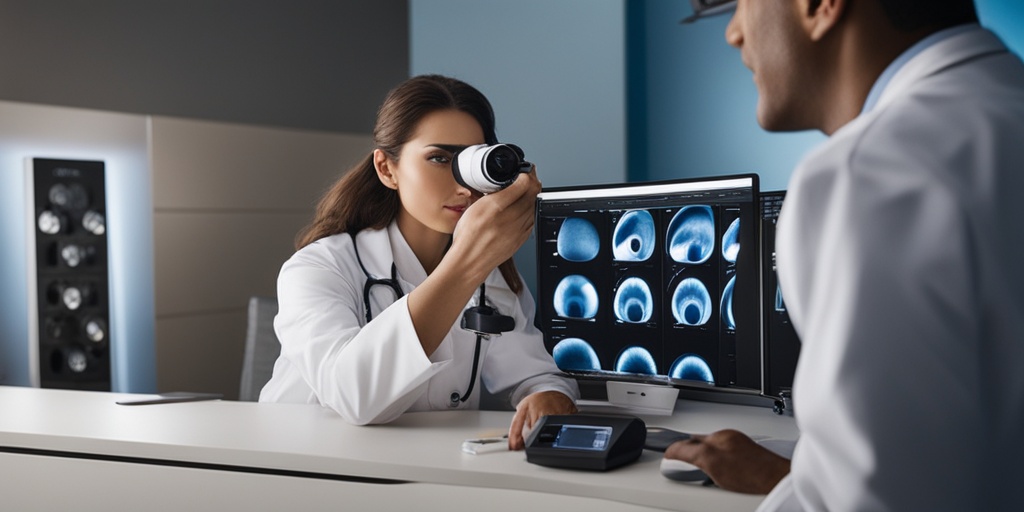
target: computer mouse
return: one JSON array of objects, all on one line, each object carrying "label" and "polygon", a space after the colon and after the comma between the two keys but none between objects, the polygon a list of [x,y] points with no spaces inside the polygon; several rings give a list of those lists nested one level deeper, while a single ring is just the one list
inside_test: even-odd
[{"label": "computer mouse", "polygon": [[663,458],[660,467],[660,471],[662,475],[671,480],[687,482],[704,482],[708,477],[704,472],[696,466],[686,462],[676,459]]}]

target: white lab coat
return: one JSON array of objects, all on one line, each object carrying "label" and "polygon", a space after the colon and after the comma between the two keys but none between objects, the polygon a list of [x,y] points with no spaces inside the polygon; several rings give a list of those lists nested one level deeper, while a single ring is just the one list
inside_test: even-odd
[{"label": "white lab coat", "polygon": [[[366,324],[363,291],[366,277],[357,262],[351,235],[341,234],[320,239],[296,252],[283,266],[278,279],[279,312],[273,325],[282,347],[272,377],[260,394],[261,402],[318,403],[332,409],[352,424],[386,423],[404,412],[455,408],[449,403],[452,393],[465,394],[471,375],[476,336],[455,325],[429,359],[424,353],[407,308],[407,295],[396,301],[391,287],[380,285],[372,287],[370,303],[374,319]],[[517,296],[510,290],[497,269],[485,279],[487,303],[515,320],[515,330],[482,342],[480,367],[471,397],[457,408],[478,408],[482,384],[495,393],[512,388],[512,405],[533,392],[557,390],[576,400],[579,391],[575,382],[560,376],[554,361],[545,350],[541,333],[534,326],[534,302],[527,289]],[[428,277],[394,222],[385,230],[364,230],[356,236],[360,256],[368,272],[374,277],[389,278],[394,261],[403,291],[407,294]],[[466,307],[476,305],[476,295]]]},{"label": "white lab coat", "polygon": [[801,436],[795,450],[791,472],[766,499],[760,510],[921,511],[1024,510],[1024,313],[1024,66],[994,35],[980,27],[935,44],[910,60],[890,81],[875,108],[841,128],[794,171],[778,225],[777,248],[778,274],[790,315],[803,344],[794,384],[794,409]]}]

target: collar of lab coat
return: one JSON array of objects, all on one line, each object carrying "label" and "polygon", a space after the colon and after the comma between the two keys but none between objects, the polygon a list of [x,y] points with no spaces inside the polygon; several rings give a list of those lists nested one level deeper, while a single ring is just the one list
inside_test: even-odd
[{"label": "collar of lab coat", "polygon": [[[427,275],[421,264],[402,234],[397,225],[397,221],[392,221],[387,230],[392,256],[396,265],[399,277],[399,281],[406,285],[411,285],[411,287],[417,287],[426,279]],[[407,290],[411,289],[403,285],[403,289]],[[390,274],[390,264],[387,272]]]},{"label": "collar of lab coat", "polygon": [[945,69],[986,54],[999,53],[1008,51],[1006,47],[996,35],[978,25],[977,27],[941,41],[927,48],[907,62],[893,77],[882,93],[877,105],[873,110],[880,110],[902,92],[918,81]]},{"label": "collar of lab coat", "polygon": [[[363,264],[370,275],[376,278],[389,278],[391,271],[391,262],[394,261],[398,274],[398,280],[403,290],[407,293],[424,282],[427,276],[426,272],[399,229],[396,221],[392,221],[386,230],[364,230],[358,234],[358,246]],[[488,289],[497,288],[507,289],[508,286],[499,272],[491,272],[485,280]]]}]

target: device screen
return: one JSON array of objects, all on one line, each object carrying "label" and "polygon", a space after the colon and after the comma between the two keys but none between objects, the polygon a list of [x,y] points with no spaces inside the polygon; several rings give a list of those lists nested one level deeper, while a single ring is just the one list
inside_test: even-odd
[{"label": "device screen", "polygon": [[556,438],[552,446],[558,448],[582,449],[587,450],[601,451],[606,449],[611,438],[612,432],[612,427],[602,426],[563,425]]},{"label": "device screen", "polygon": [[801,346],[799,338],[790,320],[776,272],[776,225],[785,196],[785,191],[770,191],[761,193],[760,199],[761,207],[763,265],[762,272],[764,282],[763,293],[765,368],[765,392],[771,396],[780,396],[781,391],[791,391],[797,362]]}]

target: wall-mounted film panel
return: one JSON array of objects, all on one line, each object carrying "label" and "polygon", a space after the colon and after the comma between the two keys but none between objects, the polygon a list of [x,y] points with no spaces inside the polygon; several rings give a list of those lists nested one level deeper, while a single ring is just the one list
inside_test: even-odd
[{"label": "wall-mounted film panel", "polygon": [[26,160],[30,216],[29,237],[29,350],[33,384],[46,388],[111,390],[110,334],[110,318],[106,216],[105,166],[103,161],[80,161],[33,158]]}]

